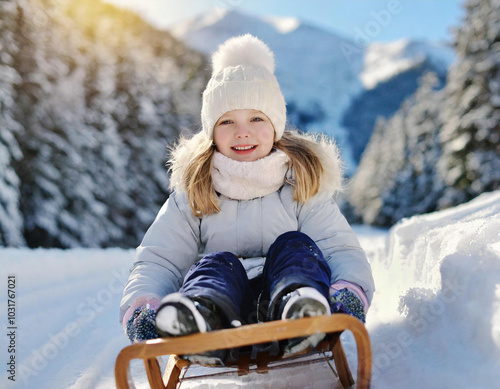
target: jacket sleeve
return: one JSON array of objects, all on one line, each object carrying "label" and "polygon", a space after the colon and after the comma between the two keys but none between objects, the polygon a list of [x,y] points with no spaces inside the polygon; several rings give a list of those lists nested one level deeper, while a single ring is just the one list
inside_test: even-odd
[{"label": "jacket sleeve", "polygon": [[321,193],[299,207],[298,212],[299,230],[313,239],[321,250],[332,271],[331,284],[341,280],[359,285],[365,293],[370,304],[375,290],[371,268],[364,251],[361,247],[353,231],[345,218],[341,213],[331,194]]},{"label": "jacket sleeve", "polygon": [[200,219],[194,216],[184,193],[173,192],[160,210],[155,220],[146,233],[142,242],[137,249],[134,261],[128,281],[125,286],[120,306],[120,323],[125,313],[137,297],[148,295],[157,295],[162,297],[170,293],[178,291],[189,268],[197,260],[200,241]]}]

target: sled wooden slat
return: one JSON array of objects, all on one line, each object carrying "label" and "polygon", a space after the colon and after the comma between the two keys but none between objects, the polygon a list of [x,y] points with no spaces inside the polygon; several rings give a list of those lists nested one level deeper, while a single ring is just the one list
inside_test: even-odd
[{"label": "sled wooden slat", "polygon": [[144,363],[149,383],[152,388],[157,388],[155,387],[163,388],[164,386],[160,366],[158,361],[156,357],[152,358],[144,359]]},{"label": "sled wooden slat", "polygon": [[[204,333],[199,333],[182,337],[157,339],[133,344],[122,349],[117,358],[115,366],[115,376],[117,389],[129,389],[129,367],[131,359],[143,359],[147,371],[149,383],[153,389],[172,389],[176,388],[182,368],[190,364],[176,355],[194,354],[221,349],[235,348],[305,336],[320,332],[334,335],[330,342],[330,346],[341,384],[345,387],[349,387],[354,383],[339,336],[345,330],[351,331],[356,341],[358,358],[358,366],[356,384],[357,389],[366,389],[370,386],[372,363],[371,347],[369,337],[365,327],[359,320],[351,316],[343,314],[283,321],[279,320],[260,324],[253,324],[231,329],[226,329]],[[171,355],[163,379],[162,379],[157,357]],[[247,366],[247,361],[244,361],[240,367]]]},{"label": "sled wooden slat", "polygon": [[238,371],[238,375],[240,376],[248,374],[250,369],[250,364],[251,360],[250,355],[247,354],[240,357],[237,362]]},{"label": "sled wooden slat", "polygon": [[[183,367],[189,365],[189,362],[180,358],[176,355],[171,355],[169,358],[166,369],[164,375],[167,384],[163,386],[159,386],[159,388],[171,389],[175,389],[177,385]],[[160,375],[161,378],[161,372]]]},{"label": "sled wooden slat", "polygon": [[[333,353],[333,357],[341,385],[345,388],[352,386],[354,382],[348,363],[342,344],[340,340],[340,333],[336,333],[337,338],[334,345],[331,349]],[[358,372],[358,381],[359,379],[359,369]]]}]

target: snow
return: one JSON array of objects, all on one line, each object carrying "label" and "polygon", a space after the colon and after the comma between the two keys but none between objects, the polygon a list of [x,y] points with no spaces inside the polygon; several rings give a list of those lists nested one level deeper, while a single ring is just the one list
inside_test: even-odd
[{"label": "snow", "polygon": [[500,191],[481,195],[469,203],[447,210],[423,216],[414,217],[403,221],[391,229],[388,236],[387,253],[383,259],[372,262],[378,288],[370,315],[368,326],[374,349],[374,380],[383,387],[399,387],[413,383],[425,388],[468,387],[472,381],[477,389],[497,386],[500,350],[500,249]]},{"label": "snow", "polygon": [[[500,191],[483,194],[466,204],[440,212],[405,219],[388,230],[355,225],[355,230],[369,257],[373,269],[377,290],[367,320],[373,351],[373,388],[480,388],[497,387],[500,361]],[[15,275],[16,309],[15,323],[16,381],[10,382],[6,366],[9,337],[2,335],[0,347],[0,387],[5,388],[114,388],[113,368],[117,353],[129,343],[117,321],[119,300],[135,251],[120,249],[77,249],[67,250],[2,248],[0,252],[2,262],[0,310],[7,312],[7,276]],[[332,376],[325,364],[319,364],[289,368],[284,372],[274,371],[270,377],[253,373],[239,380],[229,375],[217,378],[186,381],[182,388],[233,388],[245,384],[258,387],[286,387],[286,381],[300,388],[325,388]],[[343,340],[352,371],[356,371],[355,344],[351,334],[344,334]],[[138,388],[148,387],[141,363],[137,361],[132,364],[132,374]],[[2,314],[3,331],[7,333],[7,318]]]},{"label": "snow", "polygon": [[301,23],[300,19],[295,17],[275,17],[269,16],[265,18],[272,24],[273,24],[278,31],[284,34],[290,33],[300,27]]},{"label": "snow", "polygon": [[410,41],[404,38],[396,41],[387,43],[379,42],[370,44],[366,49],[364,60],[364,66],[360,75],[363,85],[366,89],[373,89],[380,83],[388,80],[396,75],[414,67],[416,63],[418,63],[428,59],[433,62],[439,67],[446,68],[453,62],[454,58],[453,50],[444,44],[429,42]]}]

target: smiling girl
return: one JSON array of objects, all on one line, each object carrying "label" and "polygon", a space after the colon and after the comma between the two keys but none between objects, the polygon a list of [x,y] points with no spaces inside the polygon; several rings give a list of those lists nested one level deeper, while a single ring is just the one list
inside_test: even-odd
[{"label": "smiling girl", "polygon": [[[189,139],[181,139],[170,160],[172,193],[138,247],[134,264],[121,303],[121,321],[131,341],[183,335],[262,321],[296,318],[341,312],[353,315],[363,321],[374,292],[372,273],[365,254],[333,199],[341,184],[341,171],[337,149],[331,142],[285,130],[286,106],[274,73],[274,55],[264,43],[250,34],[226,41],[212,57],[213,73],[204,93],[201,117],[203,130]],[[284,354],[294,354],[317,344],[325,335],[316,334],[306,338],[293,339],[284,345]],[[211,364],[223,364],[224,354],[217,353],[203,356],[188,356],[192,361]]]}]

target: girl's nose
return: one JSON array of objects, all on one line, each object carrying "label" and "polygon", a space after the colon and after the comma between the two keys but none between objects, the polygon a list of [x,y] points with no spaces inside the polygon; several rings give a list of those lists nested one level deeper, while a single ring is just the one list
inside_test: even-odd
[{"label": "girl's nose", "polygon": [[245,124],[241,124],[237,126],[236,132],[235,134],[237,138],[244,138],[249,137],[249,131],[246,125]]}]

